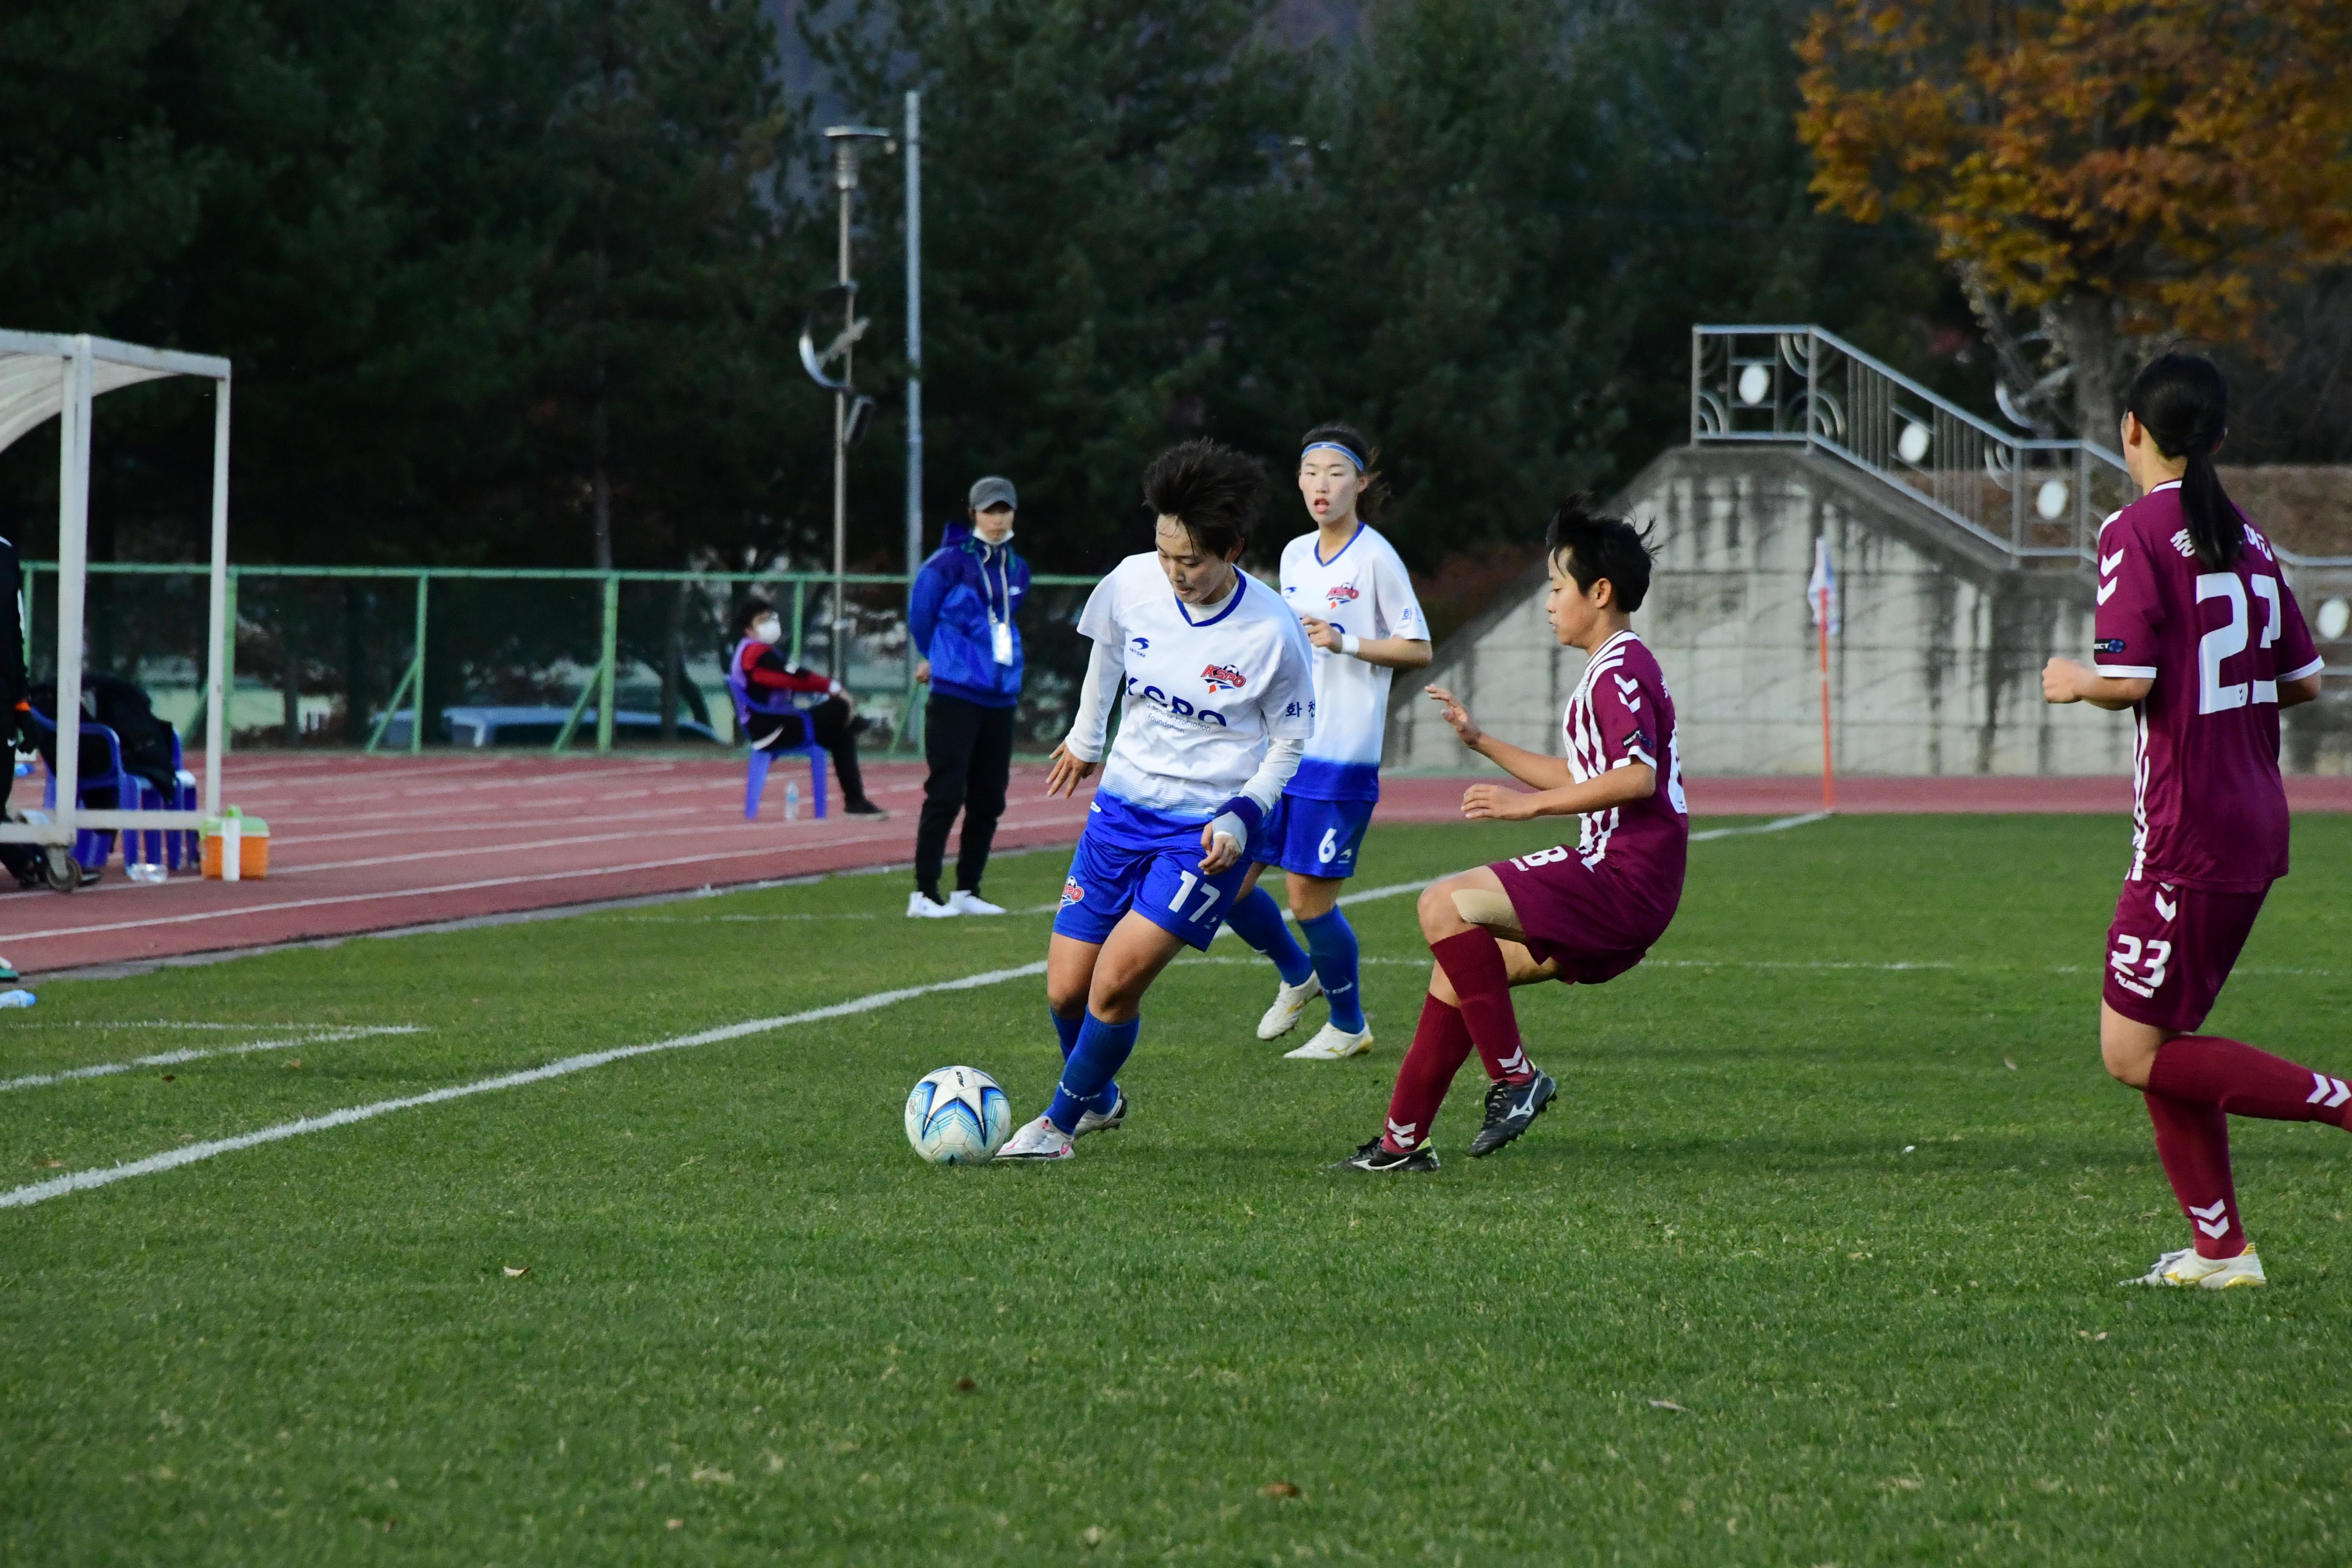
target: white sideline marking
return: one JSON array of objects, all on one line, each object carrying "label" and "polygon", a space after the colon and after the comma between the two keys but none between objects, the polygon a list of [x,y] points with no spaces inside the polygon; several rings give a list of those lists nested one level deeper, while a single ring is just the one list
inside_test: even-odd
[{"label": "white sideline marking", "polygon": [[37,1020],[38,1024],[50,1027],[104,1030],[125,1029],[163,1029],[208,1031],[248,1031],[333,1029],[352,1026],[320,1022],[239,1022],[234,1023],[164,1020]]},{"label": "white sideline marking", "polygon": [[761,923],[783,921],[875,921],[881,917],[872,912],[841,912],[837,913],[797,913],[730,914],[688,917],[671,916],[622,916],[622,923]]},{"label": "white sideline marking", "polygon": [[355,1106],[278,1124],[228,1138],[190,1144],[130,1163],[82,1171],[0,1193],[0,1208],[23,1206],[271,1142],[347,1125],[396,1111],[531,1084],[647,1055],[725,1041],[798,1025],[852,1016],[933,994],[979,988],[1045,973],[1043,960],[1013,968],[989,971],[946,981],[871,994],[845,1002],[787,1016],[752,1020],[650,1043],[570,1057],[536,1068],[414,1095]]},{"label": "white sideline marking", "polygon": [[0,1093],[70,1080],[121,1074],[141,1068],[170,1065],[218,1057],[233,1057],[316,1043],[326,1043],[391,1035],[407,1035],[424,1032],[416,1026],[333,1027],[299,1036],[253,1042],[229,1047],[187,1048],[139,1058],[126,1062],[103,1063],[0,1080]]}]

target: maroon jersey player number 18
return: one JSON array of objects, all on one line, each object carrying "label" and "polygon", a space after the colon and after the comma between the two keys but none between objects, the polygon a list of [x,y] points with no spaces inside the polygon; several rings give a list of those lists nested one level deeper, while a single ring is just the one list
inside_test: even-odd
[{"label": "maroon jersey player number 18", "polygon": [[2230,1167],[2227,1115],[2327,1122],[2352,1130],[2352,1088],[2342,1079],[2287,1061],[2239,1041],[2199,1034],[2253,925],[2270,884],[2288,871],[2288,814],[2279,771],[2280,709],[2317,697],[2323,664],[2267,540],[2226,497],[2211,460],[2226,428],[2226,384],[2217,368],[2195,355],[2166,353],[2135,379],[2120,429],[2127,466],[2142,497],[2105,521],[2098,537],[2094,665],[2053,658],[2043,674],[2046,699],[2132,711],[2135,724],[2135,808],[2131,860],[2107,939],[2100,1044],[2108,1071],[2145,1095],[2160,1159],[2191,1228],[2189,1247],[2164,1254],[2139,1283],[2225,1289],[2263,1284],[2263,1266],[2242,1225]]}]

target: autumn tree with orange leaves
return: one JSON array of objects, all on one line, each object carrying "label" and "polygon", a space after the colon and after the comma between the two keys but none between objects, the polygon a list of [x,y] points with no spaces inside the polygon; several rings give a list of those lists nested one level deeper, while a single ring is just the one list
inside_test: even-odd
[{"label": "autumn tree with orange leaves", "polygon": [[2113,443],[2120,391],[2138,357],[2156,342],[2185,338],[2262,347],[2270,309],[2284,287],[2352,257],[2352,5],[2341,0],[1838,0],[1814,14],[1798,50],[1804,66],[1799,132],[1816,160],[1811,189],[1822,208],[1867,222],[1909,214],[1933,232],[2000,354],[2006,404],[2029,421]]}]

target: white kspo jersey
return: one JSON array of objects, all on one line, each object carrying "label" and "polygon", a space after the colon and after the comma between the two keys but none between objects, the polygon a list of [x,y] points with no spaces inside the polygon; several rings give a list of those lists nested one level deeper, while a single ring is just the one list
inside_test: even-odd
[{"label": "white kspo jersey", "polygon": [[1078,621],[1078,632],[1123,658],[1125,704],[1099,787],[1132,805],[1170,815],[1207,819],[1234,796],[1255,772],[1273,736],[1305,739],[1314,732],[1316,713],[1311,643],[1275,591],[1238,572],[1239,590],[1216,609],[1200,615],[1177,598],[1154,552],[1123,559],[1094,589]]},{"label": "white kspo jersey", "polygon": [[[1296,615],[1315,616],[1360,638],[1399,637],[1428,639],[1428,627],[1403,564],[1385,538],[1370,526],[1360,523],[1355,535],[1327,563],[1319,554],[1319,532],[1310,532],[1289,541],[1281,556],[1280,577],[1283,596]],[[1318,723],[1302,763],[1286,792],[1307,799],[1376,800],[1392,670],[1334,650],[1313,648]]]}]

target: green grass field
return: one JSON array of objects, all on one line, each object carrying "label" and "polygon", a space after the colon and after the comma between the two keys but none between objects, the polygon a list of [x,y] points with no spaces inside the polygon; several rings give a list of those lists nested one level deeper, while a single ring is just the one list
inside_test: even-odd
[{"label": "green grass field", "polygon": [[[398,1112],[0,1212],[0,1554],[5,1563],[2341,1563],[2352,1556],[2352,1143],[2326,1127],[2237,1123],[2238,1185],[2274,1285],[2226,1296],[2117,1289],[2184,1235],[2136,1099],[2100,1073],[2094,1037],[2101,947],[2126,841],[2114,819],[1854,819],[1696,845],[1682,916],[1646,965],[1605,988],[1518,993],[1532,1052],[1562,1080],[1563,1102],[1517,1146],[1474,1163],[1475,1065],[1437,1127],[1446,1169],[1410,1182],[1321,1170],[1375,1131],[1426,973],[1407,897],[1357,906],[1379,1051],[1345,1065],[1291,1064],[1252,1035],[1273,981],[1233,943],[1169,972],[1148,1002],[1129,1124],[1058,1167],[931,1169],[907,1150],[899,1109],[915,1077],[950,1061],[989,1069],[1034,1116],[1058,1066],[1036,978],[933,995]],[[5,1188],[548,1062],[1037,960],[1047,918],[908,923],[897,874],[44,988],[37,1011],[0,1016],[0,1079],[352,1027],[413,1026],[0,1091]],[[2212,1026],[2342,1073],[2352,1067],[2352,820],[2312,817]],[[1538,826],[1376,829],[1366,881],[1403,881],[1552,841]],[[989,890],[1017,908],[1055,897],[1062,857],[1003,860]]]}]

